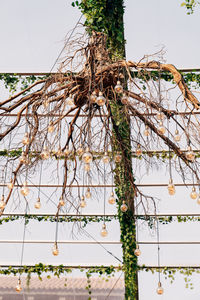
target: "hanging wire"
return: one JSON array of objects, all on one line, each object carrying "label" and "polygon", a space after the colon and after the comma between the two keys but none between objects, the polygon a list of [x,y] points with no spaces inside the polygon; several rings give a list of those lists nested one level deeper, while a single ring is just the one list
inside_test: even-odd
[{"label": "hanging wire", "polygon": [[[27,223],[26,218],[25,216],[27,215],[28,203],[26,200],[26,204],[24,218],[24,226],[23,231],[22,246],[21,254],[20,265],[20,270],[22,267],[23,260],[24,254],[24,250],[25,242],[24,244],[25,240],[26,228]],[[20,280],[21,276],[20,272],[19,275],[18,279]]]},{"label": "hanging wire", "polygon": [[[103,211],[104,209],[103,214],[104,215],[103,218],[104,223],[105,225],[105,221],[106,207],[106,187],[104,187],[104,202],[103,206],[104,204]],[[103,174],[104,178],[104,186],[106,181],[105,178],[105,163],[104,166],[104,176]]]}]

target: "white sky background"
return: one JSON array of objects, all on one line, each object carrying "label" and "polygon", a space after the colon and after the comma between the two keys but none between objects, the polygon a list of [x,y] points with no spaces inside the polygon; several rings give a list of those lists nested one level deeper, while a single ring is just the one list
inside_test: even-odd
[{"label": "white sky background", "polygon": [[[71,7],[71,0],[41,0],[29,1],[1,0],[0,5],[0,72],[49,72],[63,46],[66,34],[74,27],[80,15],[77,9]],[[165,46],[166,54],[164,58],[170,63],[174,64],[179,68],[200,68],[199,57],[200,50],[199,33],[199,21],[200,11],[197,7],[194,15],[188,17],[184,9],[180,7],[181,1],[170,0],[166,1],[152,0],[142,0],[138,1],[126,0],[125,33],[127,41],[127,59],[138,61],[146,54],[153,54],[160,49],[161,45]],[[51,256],[50,246],[36,246],[25,246],[24,263],[35,263],[40,262],[56,264],[108,263],[117,264],[115,260],[97,246],[60,246],[60,254],[57,258]],[[155,291],[158,277],[142,273],[140,277],[140,300],[153,299],[163,299],[167,300],[178,296],[181,300],[199,299],[200,288],[199,283],[200,277],[196,275],[193,280],[195,289],[193,291],[185,289],[183,279],[178,275],[174,284],[163,283],[165,290],[164,296],[156,296]],[[168,197],[166,189],[156,190],[145,189],[146,192],[162,198],[159,207],[159,213],[200,213],[200,207],[189,198],[189,190],[177,188],[176,196]],[[200,246],[161,246],[161,264],[171,265],[175,264],[186,265],[194,265],[199,263],[199,254]],[[175,224],[163,225],[160,230],[161,240],[199,241],[199,223]],[[39,225],[35,222],[33,227],[27,229],[27,239],[54,239],[55,229],[55,224],[40,223]],[[0,264],[7,263],[19,264],[20,259],[21,247],[15,246],[2,245]],[[1,226],[0,231],[0,239],[22,239],[22,226],[16,222]],[[155,265],[157,261],[156,246],[142,246],[142,255],[140,259],[141,264],[150,264]],[[109,235],[108,240],[119,240],[119,232],[115,225],[108,224]],[[154,172],[150,182],[168,182],[168,176],[164,171],[162,177],[159,172]],[[146,228],[141,227],[139,239],[143,241],[155,240]],[[61,226],[59,235],[61,239],[70,239],[70,225]],[[91,203],[85,213],[103,212],[102,204]],[[96,239],[101,239],[99,233],[101,224],[90,226],[89,230]],[[121,253],[119,246],[107,246],[116,256],[120,257]],[[146,176],[142,182],[149,182],[151,178]],[[49,212],[54,212],[54,207],[49,205]],[[33,206],[35,198],[29,199]],[[47,212],[43,205],[41,212]],[[112,212],[112,208],[107,208],[107,212]],[[180,178],[176,177],[176,182],[180,182]],[[88,238],[80,235],[80,239]]]}]

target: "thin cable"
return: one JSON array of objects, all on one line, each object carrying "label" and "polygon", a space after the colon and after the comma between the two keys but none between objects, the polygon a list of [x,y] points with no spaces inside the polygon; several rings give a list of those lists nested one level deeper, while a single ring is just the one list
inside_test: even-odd
[{"label": "thin cable", "polygon": [[157,244],[158,242],[157,250],[158,252],[157,259],[159,271],[158,270],[159,283],[160,281],[160,276],[161,278],[160,274],[161,270],[160,269],[160,246],[159,241],[160,243],[159,227],[159,222],[157,217]]},{"label": "thin cable", "polygon": [[123,273],[122,271],[119,277],[114,284],[106,297],[105,300],[108,299],[108,298],[111,294],[113,290],[119,281]]},{"label": "thin cable", "polygon": [[[22,247],[21,257],[20,264],[20,268],[22,268],[22,265],[24,253],[24,248],[25,242],[24,244],[25,239],[26,227],[27,222],[26,224],[26,217],[24,220],[24,228],[23,232]],[[26,200],[25,217],[27,213],[28,204]],[[20,273],[18,278],[20,279],[21,276]]]}]

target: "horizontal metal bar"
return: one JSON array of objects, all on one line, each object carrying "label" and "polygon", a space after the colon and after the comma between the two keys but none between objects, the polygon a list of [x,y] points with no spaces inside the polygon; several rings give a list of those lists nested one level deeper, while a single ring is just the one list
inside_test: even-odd
[{"label": "horizontal metal bar", "polygon": [[136,242],[141,245],[159,245],[157,244],[162,245],[200,245],[200,241],[190,241],[192,242],[186,241],[158,241],[160,242],[153,241],[144,241],[138,242],[140,241]]},{"label": "horizontal metal bar", "polygon": [[[121,244],[121,242],[117,241],[93,241],[75,240],[65,240],[63,241],[61,240],[56,242],[59,244],[81,244],[86,245],[91,244],[89,245],[104,244],[108,244],[110,245],[115,244],[113,245]],[[0,240],[0,244],[22,244],[20,243],[29,244],[54,244],[55,240],[25,240],[24,242],[21,240]]]},{"label": "horizontal metal bar", "polygon": [[[155,218],[164,217],[200,217],[200,214],[156,214],[148,214],[146,215],[142,214],[140,215],[132,215],[135,217],[146,217],[144,218],[155,217]],[[73,214],[59,214],[59,217],[78,217],[76,218],[83,217],[113,217],[118,215],[112,214],[79,214],[81,215]],[[38,217],[43,216],[50,216],[55,217],[55,214],[27,214],[25,215],[21,213],[6,213],[1,216],[38,216]]]}]

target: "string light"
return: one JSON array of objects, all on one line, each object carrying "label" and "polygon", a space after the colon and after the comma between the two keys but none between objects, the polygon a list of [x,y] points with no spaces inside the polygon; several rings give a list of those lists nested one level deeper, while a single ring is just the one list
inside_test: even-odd
[{"label": "string light", "polygon": [[42,152],[41,153],[41,157],[44,161],[45,160],[49,159],[50,155],[50,153],[46,146],[45,146]]},{"label": "string light", "polygon": [[61,196],[59,200],[59,206],[64,206],[65,204],[65,202],[62,196]]},{"label": "string light", "polygon": [[106,224],[104,223],[102,227],[102,229],[100,233],[102,237],[106,237],[108,234],[108,232],[106,228]]},{"label": "string light", "polygon": [[162,295],[164,292],[164,290],[162,286],[160,280],[158,283],[158,287],[156,291],[158,295]]},{"label": "string light", "polygon": [[117,83],[115,87],[116,88],[114,88],[116,93],[122,93],[123,92],[123,88],[120,81],[117,81]]},{"label": "string light", "polygon": [[68,146],[67,145],[64,151],[64,155],[66,156],[70,156],[68,155],[72,152],[70,151]]},{"label": "string light", "polygon": [[197,204],[199,204],[200,206],[200,195],[199,195],[197,200]]},{"label": "string light", "polygon": [[141,249],[140,251],[139,246],[137,243],[136,248],[134,251],[135,256],[139,257],[141,254]]},{"label": "string light", "polygon": [[194,162],[195,158],[195,154],[192,150],[191,146],[188,147],[188,152],[186,152],[186,157],[189,161]]},{"label": "string light", "polygon": [[142,151],[140,145],[138,143],[136,150],[136,154],[137,156],[141,156],[142,155]]},{"label": "string light", "polygon": [[195,186],[194,188],[193,186],[192,191],[190,194],[191,199],[196,199],[197,198],[197,194]]},{"label": "string light", "polygon": [[21,188],[20,192],[23,196],[27,196],[29,193],[29,188],[27,186],[27,182],[25,181],[22,188]]},{"label": "string light", "polygon": [[52,121],[50,121],[48,128],[48,132],[51,133],[53,133],[55,129],[55,128]]},{"label": "string light", "polygon": [[103,106],[106,102],[106,101],[105,97],[104,97],[102,92],[100,90],[99,95],[97,98],[96,102],[99,106]]},{"label": "string light", "polygon": [[129,99],[127,95],[124,93],[123,94],[123,95],[121,99],[122,104],[126,105],[127,104],[129,103]]},{"label": "string light", "polygon": [[164,120],[165,116],[163,112],[161,112],[160,108],[158,113],[157,111],[156,118],[157,116],[157,120],[162,121]]},{"label": "string light", "polygon": [[80,205],[81,208],[85,208],[87,204],[86,205],[85,197],[83,196],[81,196],[81,200]]},{"label": "string light", "polygon": [[91,103],[96,103],[97,99],[96,91],[93,91],[93,92],[90,97]]},{"label": "string light", "polygon": [[113,205],[114,203],[115,205],[116,200],[114,196],[114,192],[112,191],[110,194],[110,196],[108,200],[108,203]]},{"label": "string light", "polygon": [[120,163],[122,159],[122,156],[118,151],[114,157],[114,160],[116,163]]},{"label": "string light", "polygon": [[81,143],[77,150],[77,154],[78,156],[82,156],[84,152],[84,150],[82,146],[82,145]]},{"label": "string light", "polygon": [[89,172],[91,168],[90,165],[90,163],[85,163],[84,166],[84,170],[87,172]]},{"label": "string light", "polygon": [[91,198],[91,195],[90,188],[88,186],[86,193],[85,192],[85,196],[87,199]]},{"label": "string light", "polygon": [[21,163],[26,164],[30,163],[29,162],[29,160],[27,156],[26,156],[24,151],[22,151],[22,154],[19,159]]},{"label": "string light", "polygon": [[7,186],[10,190],[13,189],[14,185],[14,184],[11,179],[11,182],[7,184]]},{"label": "string light", "polygon": [[105,164],[109,163],[110,159],[109,154],[108,156],[108,152],[105,152],[103,157],[102,160],[104,164]]},{"label": "string light", "polygon": [[120,209],[122,212],[126,212],[128,210],[128,206],[127,206],[125,201],[123,200],[122,204],[120,208]]},{"label": "string light", "polygon": [[67,105],[72,106],[74,105],[74,100],[72,96],[72,95],[71,93],[67,99]]},{"label": "string light", "polygon": [[179,133],[178,128],[175,132],[174,139],[177,143],[178,142],[181,140],[181,137]]},{"label": "string light", "polygon": [[21,282],[20,278],[19,278],[15,289],[17,293],[18,292],[21,292],[22,291]]},{"label": "string light", "polygon": [[56,154],[57,157],[60,158],[64,155],[63,154],[61,147],[59,146],[57,151]]},{"label": "string light", "polygon": [[166,129],[163,125],[163,124],[162,120],[159,124],[158,132],[161,134],[165,134],[166,130]]},{"label": "string light", "polygon": [[53,248],[52,249],[52,253],[54,256],[58,256],[59,255],[59,251],[58,247],[57,242],[55,242]]},{"label": "string light", "polygon": [[173,181],[171,178],[169,181],[168,187],[168,191],[169,195],[174,195],[176,191],[175,190],[175,184],[174,186]]},{"label": "string light", "polygon": [[27,132],[26,132],[22,141],[22,142],[24,145],[28,145],[29,143],[29,136]]},{"label": "string light", "polygon": [[0,204],[0,208],[1,210],[5,208],[6,204],[5,202],[4,195],[2,195],[1,198]]},{"label": "string light", "polygon": [[144,133],[143,131],[144,136],[148,137],[150,134],[149,128],[147,124],[145,127]]},{"label": "string light", "polygon": [[90,152],[89,147],[87,147],[85,152],[82,157],[83,162],[88,164],[89,163],[92,161],[93,157],[91,153]]},{"label": "string light", "polygon": [[41,205],[40,198],[38,197],[36,202],[34,206],[36,209],[40,209],[41,207]]}]

